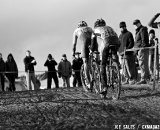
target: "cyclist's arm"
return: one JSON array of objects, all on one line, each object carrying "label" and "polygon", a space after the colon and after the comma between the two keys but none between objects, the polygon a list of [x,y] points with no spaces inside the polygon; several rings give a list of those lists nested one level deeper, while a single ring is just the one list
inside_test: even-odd
[{"label": "cyclist's arm", "polygon": [[73,36],[73,56],[75,54],[76,50],[76,48],[78,36],[74,33]]},{"label": "cyclist's arm", "polygon": [[98,51],[98,49],[97,36],[94,34],[92,34],[92,38],[91,47],[91,51]]}]

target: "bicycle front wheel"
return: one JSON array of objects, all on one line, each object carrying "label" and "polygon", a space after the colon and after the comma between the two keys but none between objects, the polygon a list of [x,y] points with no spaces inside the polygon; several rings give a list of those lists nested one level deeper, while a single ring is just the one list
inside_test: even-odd
[{"label": "bicycle front wheel", "polygon": [[91,88],[88,88],[87,83],[87,79],[84,68],[84,65],[82,65],[80,73],[81,77],[82,84],[84,91],[89,92],[87,91]]},{"label": "bicycle front wheel", "polygon": [[100,70],[99,65],[95,62],[94,61],[91,67],[93,67],[91,69],[93,78],[92,76],[92,91],[98,94],[102,91],[100,79]]},{"label": "bicycle front wheel", "polygon": [[111,96],[112,99],[116,99],[116,100],[120,98],[121,88],[121,77],[118,65],[118,63],[114,63],[110,66],[109,67],[107,77],[108,80],[107,81],[109,86],[108,90],[108,94],[107,95]]}]

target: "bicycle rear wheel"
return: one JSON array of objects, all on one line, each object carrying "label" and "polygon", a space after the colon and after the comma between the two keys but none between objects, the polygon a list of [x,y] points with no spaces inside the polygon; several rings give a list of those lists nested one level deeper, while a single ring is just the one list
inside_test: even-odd
[{"label": "bicycle rear wheel", "polygon": [[87,83],[87,79],[84,69],[84,65],[82,65],[80,73],[81,77],[82,84],[84,91],[89,92],[87,91],[91,88],[88,88]]},{"label": "bicycle rear wheel", "polygon": [[91,91],[97,93],[98,94],[102,91],[100,79],[100,70],[99,65],[95,62],[94,61],[91,67],[93,67],[91,69],[93,78],[92,76],[92,80]]},{"label": "bicycle rear wheel", "polygon": [[118,63],[113,63],[112,65],[108,67],[107,76],[107,82],[109,86],[107,96],[111,97],[112,99],[116,99],[116,100],[120,98],[121,86],[121,77],[118,65]]}]

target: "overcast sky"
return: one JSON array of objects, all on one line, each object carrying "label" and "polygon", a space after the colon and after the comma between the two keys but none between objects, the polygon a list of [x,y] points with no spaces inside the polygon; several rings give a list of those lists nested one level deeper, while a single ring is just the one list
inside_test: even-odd
[{"label": "overcast sky", "polygon": [[128,29],[134,34],[134,28],[132,24],[134,19],[141,19],[142,24],[146,26],[148,22],[155,13],[160,12],[160,0],[0,0],[0,50],[3,54],[4,60],[6,60],[7,54],[12,53],[18,65],[19,70],[24,70],[23,58],[25,57],[25,51],[30,49],[37,62],[36,70],[47,70],[43,66],[48,54],[51,53],[58,63],[59,62],[63,53],[67,54],[69,60],[71,60],[72,48],[72,35],[74,30],[77,26],[77,23],[81,20],[85,20],[89,26],[93,27],[93,24],[97,18],[101,18],[105,19],[107,24],[115,29],[115,30],[119,35],[119,21],[126,21]]}]

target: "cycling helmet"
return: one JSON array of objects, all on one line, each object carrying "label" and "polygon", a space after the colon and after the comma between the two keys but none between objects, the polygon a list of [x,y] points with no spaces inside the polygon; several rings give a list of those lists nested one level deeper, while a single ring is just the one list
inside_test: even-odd
[{"label": "cycling helmet", "polygon": [[96,27],[105,26],[106,24],[106,22],[101,18],[102,19],[97,19],[95,23],[94,22],[94,27]]},{"label": "cycling helmet", "polygon": [[88,24],[84,21],[81,21],[78,23],[78,27],[86,27],[87,25]]}]

